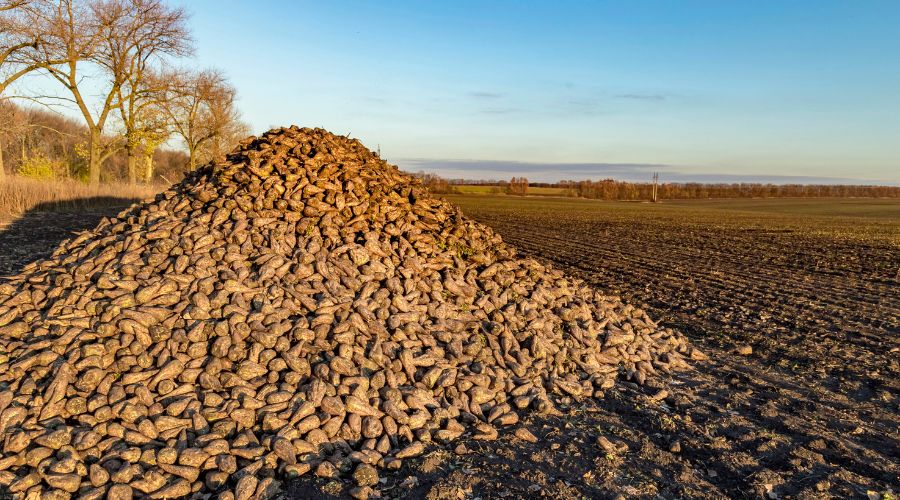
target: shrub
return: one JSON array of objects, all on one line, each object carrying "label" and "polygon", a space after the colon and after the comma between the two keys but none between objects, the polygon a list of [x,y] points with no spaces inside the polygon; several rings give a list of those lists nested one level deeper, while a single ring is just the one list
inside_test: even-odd
[{"label": "shrub", "polygon": [[53,180],[65,176],[66,169],[64,164],[58,160],[51,159],[42,155],[36,155],[23,161],[19,166],[17,172],[21,176],[37,180]]}]

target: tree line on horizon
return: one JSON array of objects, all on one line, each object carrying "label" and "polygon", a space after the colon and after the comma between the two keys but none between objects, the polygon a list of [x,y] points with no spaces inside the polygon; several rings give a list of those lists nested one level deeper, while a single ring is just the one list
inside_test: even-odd
[{"label": "tree line on horizon", "polygon": [[[779,184],[763,183],[663,183],[657,185],[658,199],[780,198],[856,197],[875,198],[900,198],[900,186],[862,185]],[[554,183],[531,183],[524,177],[513,177],[510,181],[500,180],[483,181],[463,179],[445,179],[436,174],[420,172],[415,174],[433,194],[448,194],[461,193],[459,186],[490,186],[493,194],[528,195],[530,188],[551,188],[559,190],[558,196],[562,196],[615,201],[648,201],[652,199],[653,183],[628,182],[611,179],[574,181],[566,180]]]},{"label": "tree line on horizon", "polygon": [[[147,182],[193,168],[230,150],[250,130],[237,108],[237,91],[219,69],[190,69],[177,66],[195,53],[185,9],[168,5],[162,0],[0,0],[0,182],[9,171],[36,178],[76,178],[96,186],[100,181],[125,180],[131,183]],[[173,151],[165,147],[178,140],[185,150]],[[57,112],[63,107],[80,118],[68,118]]]},{"label": "tree line on horizon", "polygon": [[[869,185],[774,184],[766,183],[664,183],[658,183],[658,199],[768,198],[862,197],[895,198],[900,197],[900,187]],[[547,186],[565,189],[574,196],[593,199],[612,200],[650,200],[652,196],[653,183],[637,183],[605,179],[598,181],[564,181]]]}]

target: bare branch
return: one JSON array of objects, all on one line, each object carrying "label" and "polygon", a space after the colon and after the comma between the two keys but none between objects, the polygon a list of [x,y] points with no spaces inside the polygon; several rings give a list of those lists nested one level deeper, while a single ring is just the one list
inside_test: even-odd
[{"label": "bare branch", "polygon": [[[99,182],[101,165],[113,150],[130,146],[129,136],[134,134],[146,99],[153,95],[147,88],[147,77],[164,57],[178,57],[192,53],[192,48],[186,22],[187,16],[183,9],[170,7],[159,0],[57,0],[51,8],[46,8],[34,14],[34,24],[41,27],[39,41],[29,53],[32,65],[44,71],[67,90],[89,129],[89,175],[91,183]],[[100,69],[106,82],[96,101],[84,94],[83,77],[93,69]],[[125,136],[114,145],[102,143],[110,117],[121,118]]]},{"label": "bare branch", "polygon": [[42,63],[36,57],[44,40],[44,31],[46,25],[37,21],[46,17],[47,13],[52,9],[52,2],[48,0],[0,0],[0,94],[4,93],[9,86],[24,76],[42,67]]},{"label": "bare branch", "polygon": [[236,91],[219,70],[206,70],[198,73],[182,74],[180,80],[175,83],[166,102],[166,111],[172,123],[175,133],[183,139],[188,150],[191,169],[195,167],[202,161],[207,161],[223,154],[247,134],[247,125],[241,121],[236,105]]}]

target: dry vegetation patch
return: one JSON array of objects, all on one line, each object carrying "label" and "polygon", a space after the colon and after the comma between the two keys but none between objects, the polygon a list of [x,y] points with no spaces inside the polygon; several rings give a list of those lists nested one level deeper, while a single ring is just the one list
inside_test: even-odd
[{"label": "dry vegetation patch", "polygon": [[115,183],[92,186],[75,181],[62,180],[58,181],[36,180],[18,176],[7,176],[0,181],[0,223],[33,211],[60,212],[73,212],[111,206],[120,206],[151,198],[161,190],[161,186],[119,184]]}]

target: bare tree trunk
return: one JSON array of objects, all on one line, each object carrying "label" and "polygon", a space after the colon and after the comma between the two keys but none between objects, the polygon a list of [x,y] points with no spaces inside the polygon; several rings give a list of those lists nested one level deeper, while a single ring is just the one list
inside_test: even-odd
[{"label": "bare tree trunk", "polygon": [[89,166],[88,164],[89,184],[92,186],[97,186],[100,182],[101,155],[100,146],[100,134],[96,132],[92,131],[90,136],[89,151]]},{"label": "bare tree trunk", "polygon": [[5,167],[3,155],[3,147],[2,140],[0,140],[0,182],[4,181],[6,176],[5,171]]},{"label": "bare tree trunk", "polygon": [[126,145],[125,149],[128,175],[129,183],[131,185],[136,185],[137,181],[137,155],[134,148]]},{"label": "bare tree trunk", "polygon": [[196,157],[195,159],[196,153],[195,148],[191,147],[189,149],[189,158],[188,171],[193,171],[195,167]]},{"label": "bare tree trunk", "polygon": [[150,184],[152,181],[154,170],[153,158],[152,154],[146,154],[145,157],[145,166],[144,179],[147,184]]}]

